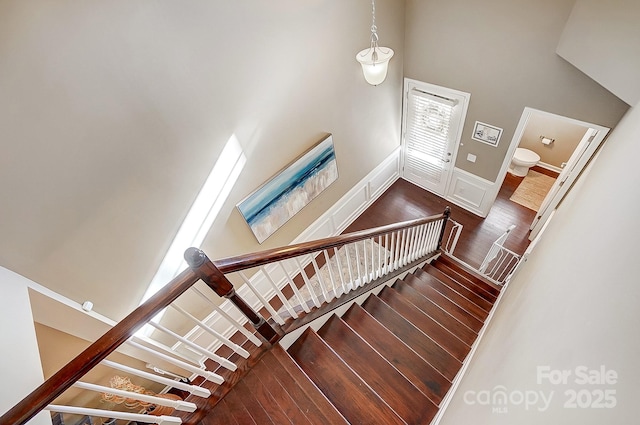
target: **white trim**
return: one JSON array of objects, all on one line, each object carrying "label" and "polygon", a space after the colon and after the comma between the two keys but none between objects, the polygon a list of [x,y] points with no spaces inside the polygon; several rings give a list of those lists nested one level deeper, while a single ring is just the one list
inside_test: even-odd
[{"label": "white trim", "polygon": [[[491,192],[494,183],[462,169],[455,167],[452,173],[450,185],[444,198],[448,201],[483,218],[487,216],[492,204],[490,196],[486,196]],[[460,182],[464,183],[463,190],[459,192],[458,183]],[[475,196],[481,199],[474,200],[470,195],[474,195],[475,190]]]},{"label": "white trim", "polygon": [[557,173],[561,173],[563,169],[560,167],[555,166],[550,164],[545,163],[540,161],[540,162],[537,163],[537,166]]}]

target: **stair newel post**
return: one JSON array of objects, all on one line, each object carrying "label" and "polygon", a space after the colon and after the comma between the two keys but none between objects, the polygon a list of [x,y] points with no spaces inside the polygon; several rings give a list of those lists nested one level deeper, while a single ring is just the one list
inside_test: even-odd
[{"label": "stair newel post", "polygon": [[443,216],[443,221],[438,241],[437,249],[440,250],[442,249],[442,244],[444,237],[445,232],[447,223],[450,217],[451,211],[450,207],[448,206],[447,206],[444,211]]},{"label": "stair newel post", "polygon": [[252,325],[257,331],[268,343],[273,344],[280,338],[280,334],[259,314],[250,307],[236,292],[232,284],[226,277],[206,255],[202,250],[191,247],[185,251],[184,257],[190,267],[198,277],[214,291],[219,296],[229,299],[249,320]]}]

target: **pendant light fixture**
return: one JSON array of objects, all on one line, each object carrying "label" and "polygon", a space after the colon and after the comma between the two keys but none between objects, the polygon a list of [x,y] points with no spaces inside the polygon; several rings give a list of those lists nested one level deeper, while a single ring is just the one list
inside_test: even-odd
[{"label": "pendant light fixture", "polygon": [[395,52],[390,48],[378,46],[378,37],[375,19],[375,0],[372,0],[372,14],[371,37],[371,44],[370,48],[364,49],[357,54],[356,58],[362,66],[364,77],[367,82],[372,85],[377,85],[382,83],[385,79],[387,74],[389,62]]}]

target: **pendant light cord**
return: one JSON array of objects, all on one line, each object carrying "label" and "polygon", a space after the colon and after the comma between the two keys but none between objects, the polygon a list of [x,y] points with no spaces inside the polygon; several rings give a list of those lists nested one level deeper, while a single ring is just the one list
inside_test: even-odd
[{"label": "pendant light cord", "polygon": [[375,15],[375,0],[372,0],[372,11],[371,40],[372,48],[373,48],[377,47],[377,43],[379,38],[377,33],[377,29]]}]

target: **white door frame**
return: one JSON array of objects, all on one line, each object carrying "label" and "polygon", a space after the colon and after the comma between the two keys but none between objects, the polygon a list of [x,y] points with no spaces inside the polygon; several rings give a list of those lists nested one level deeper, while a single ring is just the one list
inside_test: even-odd
[{"label": "white door frame", "polygon": [[604,139],[611,129],[606,127],[527,107],[525,107],[523,113],[517,126],[496,181],[501,183],[495,185],[495,193],[493,194],[493,200],[490,205],[493,205],[506,176],[507,171],[514,153],[522,138],[527,124],[530,118],[534,113],[548,117],[560,119],[568,123],[588,127],[589,129],[597,131],[596,135],[584,150],[576,148],[572,156],[568,162],[573,162],[577,164],[567,175],[562,185],[557,181],[559,187],[554,192],[550,191],[549,199],[545,198],[543,203],[546,207],[542,215],[538,214],[531,228],[536,231],[531,233],[529,238],[531,241],[544,225],[566,193],[569,191],[577,177],[604,140]]}]

